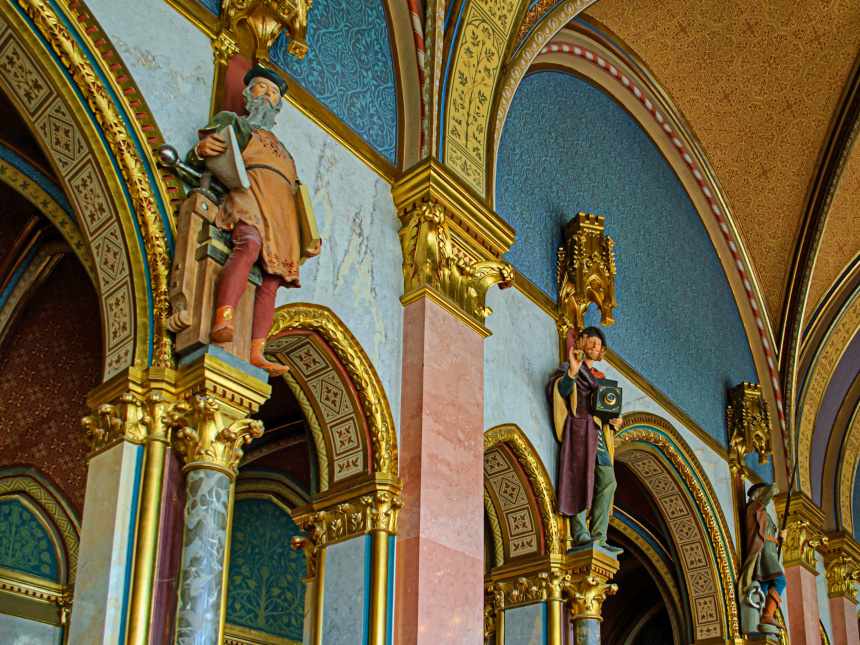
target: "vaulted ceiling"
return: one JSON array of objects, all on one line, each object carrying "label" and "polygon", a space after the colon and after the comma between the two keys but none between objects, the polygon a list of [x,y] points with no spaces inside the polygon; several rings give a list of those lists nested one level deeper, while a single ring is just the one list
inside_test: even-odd
[{"label": "vaulted ceiling", "polygon": [[[840,0],[824,3],[814,0],[750,2],[746,0],[705,0],[693,3],[683,0],[599,0],[585,12],[617,34],[650,69],[689,122],[717,174],[747,244],[774,326],[779,324],[794,248],[797,243],[808,195],[830,124],[860,46],[860,0]],[[832,278],[842,267],[836,265],[856,251],[859,240],[837,235],[857,197],[843,199],[843,219],[832,218],[829,229],[835,255],[826,261],[826,274]],[[816,294],[826,289],[826,275],[815,281]]]}]

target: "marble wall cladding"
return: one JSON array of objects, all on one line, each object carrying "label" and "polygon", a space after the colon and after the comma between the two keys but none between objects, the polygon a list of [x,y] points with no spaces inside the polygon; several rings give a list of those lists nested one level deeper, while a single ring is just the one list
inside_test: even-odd
[{"label": "marble wall cladding", "polygon": [[494,333],[484,341],[484,431],[502,424],[516,424],[531,441],[553,481],[556,476],[559,445],[555,437],[545,390],[549,378],[559,364],[558,335],[554,321],[515,288],[501,290],[494,288],[488,292],[487,305],[493,309],[493,314],[487,318],[487,327]]},{"label": "marble wall cladding", "polygon": [[[819,618],[829,636],[833,634],[832,623],[830,611],[830,600],[828,597],[827,582],[823,558],[819,554],[816,566],[817,575],[816,578],[816,583],[818,602]],[[783,612],[787,620],[787,610]],[[786,607],[787,603],[782,605]]]},{"label": "marble wall cladding", "polygon": [[124,442],[91,459],[89,463],[86,495],[87,503],[83,517],[75,593],[74,610],[71,617],[69,645],[88,645],[92,643],[120,643],[126,614],[126,583],[131,565],[131,545],[135,505],[143,447]]},{"label": "marble wall cladding", "polygon": [[14,616],[0,614],[0,645],[60,645],[62,641],[62,628]]},{"label": "marble wall cladding", "polygon": [[212,84],[214,72],[213,55],[209,40],[201,31],[163,0],[136,0],[132,3],[109,0],[88,0],[87,4],[93,15],[104,29],[141,91],[167,143],[176,147],[182,155],[197,141],[196,130],[208,122]]},{"label": "marble wall cladding", "polygon": [[218,642],[219,620],[223,587],[223,576],[230,495],[230,480],[228,476],[218,471],[199,469],[187,473],[187,494],[176,635],[176,645],[214,645]]},{"label": "marble wall cladding", "polygon": [[323,617],[323,642],[327,645],[352,645],[363,642],[366,622],[365,595],[365,578],[366,556],[369,549],[370,536],[362,536],[326,547],[324,583]]},{"label": "marble wall cladding", "polygon": [[544,635],[544,605],[541,603],[512,609],[505,611],[505,645],[541,645],[545,642]]},{"label": "marble wall cladding", "polygon": [[390,191],[390,186],[353,155],[291,106],[285,104],[274,131],[295,158],[299,178],[309,188],[323,241],[322,253],[317,258],[309,259],[300,269],[301,289],[280,289],[276,304],[307,302],[323,305],[332,309],[359,341],[379,374],[391,407],[395,425],[399,428],[400,412],[399,393],[401,382],[403,308],[398,298],[403,294],[402,257],[397,233],[399,226]]}]

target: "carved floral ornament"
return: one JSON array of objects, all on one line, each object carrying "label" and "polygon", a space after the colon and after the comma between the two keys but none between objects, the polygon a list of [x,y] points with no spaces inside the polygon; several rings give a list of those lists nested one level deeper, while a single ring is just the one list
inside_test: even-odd
[{"label": "carved floral ornament", "polygon": [[857,592],[855,581],[860,580],[860,563],[851,556],[841,555],[836,558],[828,562],[826,566],[826,575],[828,592],[828,596],[832,598],[837,597],[843,597],[856,602]]},{"label": "carved floral ornament", "polygon": [[510,582],[497,582],[487,586],[486,591],[492,594],[494,599],[493,610],[498,611],[524,605],[555,600],[565,602],[570,608],[575,617],[599,617],[603,603],[607,597],[616,593],[618,588],[616,584],[609,583],[604,576],[592,574],[578,576],[558,570],[552,570],[548,572],[542,572],[530,577],[522,577]]},{"label": "carved floral ornament", "polygon": [[99,452],[121,440],[125,440],[135,443],[142,443],[149,437],[165,442],[169,440],[169,431],[162,423],[162,416],[168,404],[159,392],[153,392],[143,397],[125,391],[115,404],[104,404],[98,407],[93,415],[82,418],[82,425],[85,437],[89,444],[91,453]]},{"label": "carved floral ornament", "polygon": [[783,561],[785,566],[802,564],[814,572],[817,564],[816,551],[819,547],[828,545],[828,538],[816,528],[810,520],[800,517],[791,518],[786,527],[787,533],[784,543]]}]

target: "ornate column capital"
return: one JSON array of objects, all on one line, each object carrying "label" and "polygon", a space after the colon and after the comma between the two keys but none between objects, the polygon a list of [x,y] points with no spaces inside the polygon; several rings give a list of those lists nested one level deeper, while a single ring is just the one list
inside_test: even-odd
[{"label": "ornate column capital", "polygon": [[754,453],[758,455],[758,464],[765,464],[771,455],[770,436],[772,429],[767,403],[763,400],[761,385],[752,383],[742,382],[729,390],[729,405],[727,409],[727,423],[730,440],[729,461],[732,473],[743,472],[746,455]]},{"label": "ornate column capital", "polygon": [[307,578],[315,577],[315,556],[320,548],[362,535],[380,532],[397,536],[397,520],[404,501],[399,496],[402,484],[399,479],[390,475],[376,474],[347,489],[322,494],[311,504],[295,509],[292,513],[292,517],[297,526],[307,533],[307,538],[294,538],[291,542],[291,548],[304,551],[307,561]]},{"label": "ornate column capital", "polygon": [[130,368],[93,390],[88,397],[88,402],[94,413],[81,419],[85,438],[90,446],[89,459],[122,441],[141,444],[151,440],[169,443],[169,430],[162,422],[162,417],[174,394],[174,371],[165,368],[151,367],[144,372]]},{"label": "ornate column capital", "polygon": [[216,65],[226,65],[230,59],[239,53],[239,47],[234,37],[228,31],[221,31],[217,37],[212,40],[211,44],[214,54],[214,60]]},{"label": "ornate column capital", "polygon": [[512,286],[514,279],[514,269],[501,258],[510,248],[514,239],[514,230],[476,197],[436,159],[428,158],[402,175],[391,188],[401,225],[399,233],[403,255],[404,295],[400,300],[405,306],[423,297],[430,298],[485,337],[490,333],[483,324],[492,310],[486,306],[486,294],[490,287],[497,284],[502,288]]},{"label": "ornate column capital", "polygon": [[856,604],[858,603],[855,581],[860,580],[860,543],[850,534],[846,531],[840,531],[827,535],[827,544],[821,550],[824,559],[828,590],[828,594],[830,598],[844,597]]},{"label": "ornate column capital", "polygon": [[[783,564],[785,568],[801,565],[815,575],[817,560],[815,552],[820,546],[828,544],[828,539],[821,530],[824,520],[824,514],[821,508],[805,493],[796,491],[792,496],[787,526],[787,535],[783,545]],[[783,517],[787,496],[785,492],[773,498],[778,517]]]},{"label": "ornate column capital", "polygon": [[243,454],[241,446],[262,435],[264,426],[260,420],[242,419],[229,423],[229,416],[226,420],[220,410],[220,405],[213,397],[195,395],[189,399],[175,402],[166,411],[166,423],[177,429],[173,442],[186,459],[185,471],[201,468],[216,470],[226,473],[233,481],[238,473],[237,465]]}]

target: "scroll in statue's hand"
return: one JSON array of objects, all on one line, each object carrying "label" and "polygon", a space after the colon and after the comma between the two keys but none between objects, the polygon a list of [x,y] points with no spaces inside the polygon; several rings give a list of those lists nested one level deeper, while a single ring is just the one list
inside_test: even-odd
[{"label": "scroll in statue's hand", "polygon": [[226,143],[222,137],[216,134],[212,134],[201,140],[197,146],[197,152],[200,157],[216,156],[226,152],[227,148]]}]

